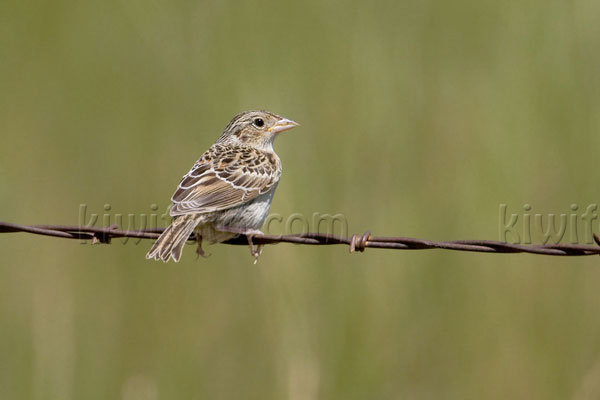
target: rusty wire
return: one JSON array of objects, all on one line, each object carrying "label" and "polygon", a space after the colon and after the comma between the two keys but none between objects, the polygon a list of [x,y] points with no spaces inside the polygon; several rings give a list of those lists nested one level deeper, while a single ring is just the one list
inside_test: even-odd
[{"label": "rusty wire", "polygon": [[[594,239],[597,245],[547,244],[522,245],[488,240],[471,240],[437,241],[405,237],[387,237],[373,236],[369,230],[361,235],[354,235],[348,238],[318,233],[310,233],[287,235],[255,235],[251,238],[254,244],[266,244],[289,243],[308,245],[348,245],[350,252],[362,252],[367,248],[373,248],[403,250],[443,249],[447,250],[492,253],[525,253],[558,256],[587,256],[600,254],[600,238],[594,234]],[[111,239],[116,238],[156,239],[164,229],[160,228],[134,231],[122,230],[115,225],[105,228],[78,226],[52,225],[33,225],[29,226],[0,221],[0,233],[11,233],[20,232],[64,238],[90,240],[94,243],[110,243]],[[224,243],[234,245],[244,245],[248,243],[247,239],[243,234]],[[189,240],[196,240],[192,233]]]}]

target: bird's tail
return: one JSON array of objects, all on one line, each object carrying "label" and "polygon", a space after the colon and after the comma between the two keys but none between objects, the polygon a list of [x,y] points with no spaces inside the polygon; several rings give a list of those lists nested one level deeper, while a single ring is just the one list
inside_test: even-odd
[{"label": "bird's tail", "polygon": [[181,256],[183,246],[199,222],[201,217],[192,215],[184,215],[175,218],[172,223],[160,236],[146,255],[147,259],[161,260],[167,262],[171,256],[175,262],[178,262]]}]

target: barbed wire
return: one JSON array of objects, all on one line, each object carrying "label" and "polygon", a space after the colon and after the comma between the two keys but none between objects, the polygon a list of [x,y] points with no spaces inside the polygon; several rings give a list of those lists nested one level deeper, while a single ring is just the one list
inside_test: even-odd
[{"label": "barbed wire", "polygon": [[[525,253],[556,256],[581,256],[600,255],[600,238],[594,233],[594,239],[597,245],[551,244],[541,244],[525,245],[487,240],[470,240],[436,241],[405,237],[389,237],[375,236],[368,231],[361,235],[353,235],[348,238],[333,235],[318,233],[309,233],[286,235],[252,235],[253,244],[266,244],[289,243],[307,245],[345,245],[349,247],[350,252],[362,252],[367,248],[406,250],[444,249],[447,250],[492,253]],[[81,226],[57,225],[22,225],[0,221],[0,233],[12,233],[21,232],[70,239],[77,239],[90,240],[94,243],[110,243],[111,239],[122,238],[157,239],[164,228],[147,229],[134,231],[120,229],[115,225],[104,228]],[[233,245],[247,245],[248,241],[244,234],[223,243]],[[189,240],[196,240],[193,233]]]}]

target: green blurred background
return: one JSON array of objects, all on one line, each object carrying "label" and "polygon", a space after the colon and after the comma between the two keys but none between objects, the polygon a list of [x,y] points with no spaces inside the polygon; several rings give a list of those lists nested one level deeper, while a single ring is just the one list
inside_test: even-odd
[{"label": "green blurred background", "polygon": [[[78,224],[79,204],[87,204],[89,213],[104,213],[103,204],[111,204],[111,213],[152,213],[152,203],[165,210],[178,181],[238,111],[264,108],[300,122],[303,126],[281,136],[275,145],[285,168],[271,211],[286,216],[295,213],[344,213],[351,232],[444,239],[499,239],[499,204],[507,203],[509,213],[523,213],[523,204],[531,204],[533,213],[569,213],[573,202],[584,208],[600,200],[597,169],[600,144],[600,3],[591,0],[425,1],[188,1],[4,1],[0,3],[0,220],[29,224]],[[102,245],[22,234],[0,236],[0,399],[591,399],[600,397],[600,262],[598,257],[579,258],[416,251],[371,250],[351,255],[345,247],[269,246],[255,266],[245,246],[210,246],[211,258],[197,260],[191,245],[178,265],[144,260],[151,242]]]}]

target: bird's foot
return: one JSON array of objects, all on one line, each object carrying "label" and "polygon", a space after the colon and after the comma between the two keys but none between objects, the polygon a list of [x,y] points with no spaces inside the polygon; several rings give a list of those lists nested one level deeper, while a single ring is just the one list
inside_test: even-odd
[{"label": "bird's foot", "polygon": [[257,229],[253,229],[241,227],[237,227],[220,225],[215,225],[214,228],[219,231],[226,232],[235,233],[241,235],[262,235],[265,234],[261,231]]},{"label": "bird's foot", "polygon": [[202,245],[202,237],[198,235],[196,252],[197,256],[197,260],[200,257],[206,258],[211,254],[208,254],[203,250]]},{"label": "bird's foot", "polygon": [[256,245],[256,248],[252,242],[251,236],[248,236],[248,240],[251,254],[254,258],[254,262],[252,262],[256,265],[258,261],[258,259],[261,254],[263,249],[263,245],[262,244]]},{"label": "bird's foot", "polygon": [[255,246],[252,240],[254,235],[264,235],[264,233],[257,229],[253,229],[240,227],[220,226],[215,226],[215,229],[221,231],[242,234],[247,237],[251,255],[254,257],[254,264],[258,263],[258,259],[262,252],[263,245],[260,244]]}]

